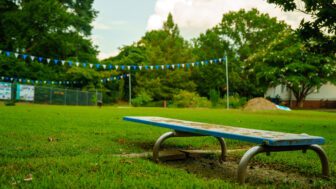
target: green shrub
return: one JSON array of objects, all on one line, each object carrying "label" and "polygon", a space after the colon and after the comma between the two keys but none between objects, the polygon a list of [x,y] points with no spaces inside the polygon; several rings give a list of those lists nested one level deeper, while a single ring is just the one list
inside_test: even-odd
[{"label": "green shrub", "polygon": [[210,106],[210,102],[205,97],[201,97],[196,93],[183,90],[182,90],[176,95],[174,95],[173,100],[174,105],[178,107],[208,107]]},{"label": "green shrub", "polygon": [[217,90],[213,89],[211,89],[209,93],[210,99],[212,106],[212,107],[216,107],[218,104],[220,97],[219,92]]},{"label": "green shrub", "polygon": [[[239,95],[233,95],[235,96],[230,96],[229,99],[229,107],[232,108],[239,108],[245,105],[247,101],[248,100],[244,97],[240,97]],[[220,99],[219,103],[221,107],[226,107],[227,105],[227,99],[225,95],[222,99]]]},{"label": "green shrub", "polygon": [[137,107],[141,106],[145,106],[145,105],[153,100],[151,96],[144,91],[141,91],[137,96],[136,98],[132,99],[132,105],[136,106]]},{"label": "green shrub", "polygon": [[4,102],[5,106],[15,106],[16,103],[15,100],[8,100],[10,101],[6,101]]},{"label": "green shrub", "polygon": [[280,96],[279,95],[275,95],[277,96],[273,98],[269,96],[266,97],[266,99],[278,105],[281,104],[282,100]]}]

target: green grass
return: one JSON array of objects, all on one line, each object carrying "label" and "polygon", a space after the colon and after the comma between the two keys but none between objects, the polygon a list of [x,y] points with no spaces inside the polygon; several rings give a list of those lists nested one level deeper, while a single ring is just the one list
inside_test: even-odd
[{"label": "green grass", "polygon": [[[139,115],[158,116],[258,129],[310,134],[325,137],[326,143],[323,147],[327,152],[331,165],[332,177],[328,181],[319,178],[321,168],[318,157],[312,151],[305,154],[298,152],[275,153],[268,157],[261,155],[255,156],[254,161],[275,167],[279,170],[296,172],[308,177],[314,177],[311,186],[333,188],[336,184],[336,113],[309,111],[277,112],[245,112],[237,110],[228,111],[219,109],[177,109],[145,108],[127,108],[105,107],[100,109],[95,107],[45,106],[39,105],[20,105],[13,107],[0,106],[0,188],[121,188],[223,188],[256,187],[260,185],[249,185],[239,186],[234,179],[209,179],[187,171],[162,164],[157,164],[146,158],[123,158],[112,156],[116,154],[150,152],[155,141],[160,135],[168,130],[162,128],[122,121],[122,117]],[[181,138],[167,141],[164,146],[168,148],[211,149],[218,149],[217,141],[210,137],[201,137],[199,138]],[[252,146],[252,144],[228,140],[228,148],[232,149]],[[27,183],[23,180],[27,174],[33,174],[33,180]],[[261,186],[266,188],[279,186],[270,184]],[[236,153],[232,155],[240,158],[243,153]],[[281,183],[282,187],[297,187]],[[53,142],[47,139],[52,138]]]}]

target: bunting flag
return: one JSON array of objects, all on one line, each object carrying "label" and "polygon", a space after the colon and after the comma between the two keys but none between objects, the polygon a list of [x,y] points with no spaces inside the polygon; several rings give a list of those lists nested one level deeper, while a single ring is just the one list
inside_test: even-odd
[{"label": "bunting flag", "polygon": [[16,52],[6,51],[0,50],[0,55],[4,54],[5,56],[10,57],[14,57],[18,59],[21,58],[24,60],[28,59],[32,61],[36,61],[40,63],[45,63],[49,64],[51,61],[54,65],[71,66],[69,67],[75,66],[79,67],[81,66],[85,68],[86,68],[87,64],[88,64],[91,69],[117,70],[121,69],[122,70],[126,70],[130,71],[133,70],[135,71],[140,70],[138,71],[145,70],[168,70],[181,69],[179,68],[186,69],[190,69],[191,67],[208,65],[209,64],[214,64],[223,63],[226,59],[226,57],[215,59],[208,60],[204,60],[199,62],[183,63],[177,64],[155,65],[144,66],[142,65],[116,65],[95,63],[82,63],[77,61],[73,63],[72,61],[61,60],[53,58],[47,58],[29,55],[27,54],[20,54]]},{"label": "bunting flag", "polygon": [[[80,83],[85,83],[82,81],[59,81],[41,80],[35,80],[23,78],[12,77],[0,76],[0,80],[6,82],[16,82],[26,84],[49,84],[68,85]],[[117,76],[112,76],[108,78],[106,78],[100,79],[101,83],[106,83],[112,81],[114,81],[129,77],[129,74],[125,74]]]}]

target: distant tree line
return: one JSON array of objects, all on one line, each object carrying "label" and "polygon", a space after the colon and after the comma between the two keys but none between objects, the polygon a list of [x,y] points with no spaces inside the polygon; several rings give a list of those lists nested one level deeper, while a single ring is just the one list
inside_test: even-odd
[{"label": "distant tree line", "polygon": [[[248,98],[263,96],[268,87],[280,84],[286,85],[293,93],[300,106],[308,94],[325,83],[336,81],[335,45],[336,15],[335,3],[333,0],[315,1],[302,0],[300,6],[293,0],[286,1],[274,0],[267,0],[281,6],[286,11],[298,10],[313,16],[311,21],[302,21],[299,29],[293,30],[288,25],[254,9],[249,11],[241,10],[224,14],[221,22],[190,41],[185,40],[180,34],[178,25],[174,23],[173,16],[169,15],[162,29],[146,32],[142,38],[133,44],[122,47],[118,55],[100,62],[104,64],[123,65],[162,65],[191,62],[222,57],[227,53],[229,65],[230,96],[239,96]],[[91,24],[98,12],[92,8],[93,0],[74,1],[70,0],[0,0],[0,49],[65,60],[97,62],[97,49],[89,38],[92,28]],[[226,95],[226,87],[225,66],[221,64],[214,64],[209,66],[195,67],[190,69],[131,71],[132,87],[132,94],[134,102],[141,105],[153,101],[199,98],[204,97],[212,99],[213,104],[220,98]],[[101,83],[99,79],[129,72],[102,69],[96,70],[86,68],[39,64],[1,56],[0,61],[0,75],[36,79],[82,81],[72,85],[71,87],[87,89],[99,88],[106,92],[104,98],[110,101],[128,100],[128,79],[124,80]]]}]

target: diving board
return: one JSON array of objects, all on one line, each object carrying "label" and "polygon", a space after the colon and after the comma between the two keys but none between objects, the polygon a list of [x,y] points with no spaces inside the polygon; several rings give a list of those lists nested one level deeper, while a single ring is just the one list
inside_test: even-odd
[{"label": "diving board", "polygon": [[323,176],[328,177],[329,175],[329,168],[327,156],[324,151],[319,145],[324,144],[325,140],[323,137],[316,136],[312,136],[305,134],[298,134],[261,130],[251,129],[213,124],[188,121],[159,117],[129,116],[125,116],[124,120],[156,126],[174,130],[172,132],[168,132],[162,135],[156,142],[153,149],[153,157],[155,161],[159,162],[159,152],[160,146],[163,142],[165,140],[171,137],[209,136],[216,137],[220,143],[222,151],[221,157],[221,161],[224,161],[227,154],[227,147],[224,138],[238,140],[258,144],[258,146],[256,146],[247,151],[242,158],[239,164],[238,171],[238,178],[239,182],[244,183],[248,163],[253,157],[259,153],[267,152],[265,153],[269,156],[271,152],[302,150],[304,153],[308,149],[315,151],[318,154],[322,164],[322,172]]}]

